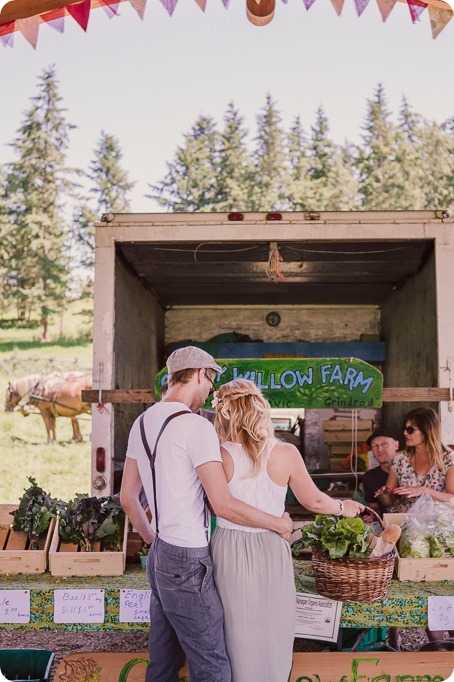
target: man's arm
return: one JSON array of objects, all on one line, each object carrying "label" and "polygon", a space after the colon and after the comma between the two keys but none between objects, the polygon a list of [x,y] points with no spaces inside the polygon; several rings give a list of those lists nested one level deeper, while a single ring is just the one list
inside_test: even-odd
[{"label": "man's arm", "polygon": [[120,503],[132,524],[142,538],[147,544],[151,544],[155,536],[149,522],[145,512],[139,500],[142,484],[136,460],[126,456],[120,493]]},{"label": "man's arm", "polygon": [[215,514],[232,522],[241,525],[262,528],[276,532],[286,539],[288,539],[292,530],[292,522],[287,513],[282,517],[277,517],[261,511],[233,497],[229,491],[222,463],[217,461],[212,461],[198,466],[196,470]]}]

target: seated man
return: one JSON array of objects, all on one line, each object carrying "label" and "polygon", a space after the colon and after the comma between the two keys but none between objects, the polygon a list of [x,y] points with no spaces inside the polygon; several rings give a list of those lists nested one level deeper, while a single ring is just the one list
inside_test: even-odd
[{"label": "seated man", "polygon": [[381,503],[379,499],[375,497],[375,493],[386,483],[392,460],[399,449],[399,441],[397,436],[391,430],[384,428],[379,428],[372,433],[367,440],[368,445],[372,451],[379,465],[365,472],[363,479],[363,486],[366,504],[381,516],[386,509]]}]

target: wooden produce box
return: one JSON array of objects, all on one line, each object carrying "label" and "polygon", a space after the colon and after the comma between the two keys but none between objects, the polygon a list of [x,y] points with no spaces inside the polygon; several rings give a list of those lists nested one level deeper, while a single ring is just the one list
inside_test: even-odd
[{"label": "wooden produce box", "polygon": [[79,576],[119,576],[124,574],[126,564],[128,521],[126,516],[125,521],[122,549],[118,551],[101,551],[101,544],[97,543],[96,547],[99,551],[86,552],[76,545],[63,543],[58,534],[58,518],[54,530],[49,555],[49,568],[52,575],[56,577]]},{"label": "wooden produce box", "polygon": [[28,574],[44,573],[47,569],[48,561],[48,555],[55,523],[55,519],[51,519],[48,531],[39,538],[39,550],[28,550],[29,543],[27,534],[21,531],[13,531],[10,527],[13,521],[13,517],[8,513],[17,509],[17,505],[0,505],[0,574],[17,574],[21,573]]},{"label": "wooden produce box", "polygon": [[[402,558],[397,554],[395,569],[397,577],[400,581],[410,581],[417,582],[421,581],[436,582],[447,580],[454,580],[454,557],[442,558],[418,558],[408,557]],[[402,525],[407,520],[410,515],[405,513],[386,513],[382,516],[385,527],[392,524]]]}]

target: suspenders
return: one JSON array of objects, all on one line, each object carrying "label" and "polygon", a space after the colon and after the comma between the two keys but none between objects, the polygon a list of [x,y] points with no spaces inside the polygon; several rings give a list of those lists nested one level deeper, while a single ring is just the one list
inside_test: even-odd
[{"label": "suspenders", "polygon": [[168,417],[166,419],[163,423],[157,437],[153,452],[152,454],[146,437],[144,425],[144,412],[140,417],[139,424],[140,422],[140,430],[143,444],[150,463],[152,474],[154,498],[155,521],[156,529],[156,534],[159,534],[158,523],[157,496],[157,492],[155,470],[155,464],[157,448],[158,443],[163,432],[166,427],[171,420],[183,414],[194,414],[188,410],[183,410],[172,414]]}]

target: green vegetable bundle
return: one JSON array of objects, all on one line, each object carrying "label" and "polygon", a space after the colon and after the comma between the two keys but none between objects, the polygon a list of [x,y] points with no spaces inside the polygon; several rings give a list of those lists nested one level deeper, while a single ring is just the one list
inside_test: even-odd
[{"label": "green vegetable bundle", "polygon": [[93,541],[102,540],[104,549],[119,550],[123,534],[124,520],[124,514],[119,501],[119,495],[98,498],[80,494],[59,509],[59,536],[65,542],[74,543],[84,547],[86,551],[92,551]]},{"label": "green vegetable bundle", "polygon": [[339,559],[344,557],[359,558],[367,557],[372,551],[367,538],[373,533],[372,527],[367,525],[359,518],[341,518],[324,515],[317,515],[314,522],[301,528],[302,537],[293,544],[292,551],[296,556],[301,547],[310,547],[315,551],[327,553],[332,559]]},{"label": "green vegetable bundle", "polygon": [[409,518],[403,527],[402,534],[399,544],[400,557],[427,558],[431,557],[438,558],[454,557],[454,506],[448,503],[434,501],[427,495],[423,495],[409,510]]},{"label": "green vegetable bundle", "polygon": [[42,533],[46,532],[49,527],[51,518],[56,517],[58,501],[54,499],[39,486],[33,477],[27,477],[30,484],[30,488],[26,489],[20,501],[18,509],[11,513],[14,519],[12,526],[13,530],[26,532],[29,538],[29,550],[35,550],[39,549],[39,537]]}]

